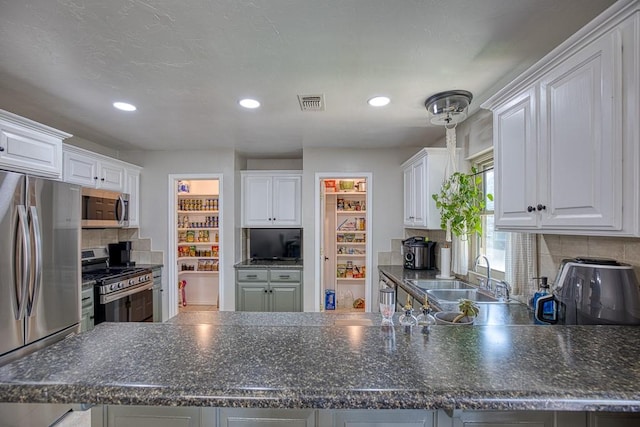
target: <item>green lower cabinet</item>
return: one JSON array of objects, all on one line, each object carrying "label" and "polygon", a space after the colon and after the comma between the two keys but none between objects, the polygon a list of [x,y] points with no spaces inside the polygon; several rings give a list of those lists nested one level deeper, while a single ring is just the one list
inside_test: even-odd
[{"label": "green lower cabinet", "polygon": [[91,409],[92,413],[92,427],[202,427],[207,426],[214,427],[216,424],[216,408],[175,407],[136,406],[114,405],[105,405],[103,406],[96,406]]},{"label": "green lower cabinet", "polygon": [[297,312],[302,311],[301,270],[264,269],[260,270],[250,269],[237,269],[236,274],[236,311],[281,312]]},{"label": "green lower cabinet", "polygon": [[253,409],[219,408],[219,425],[226,427],[316,427],[316,411],[312,409]]},{"label": "green lower cabinet", "polygon": [[269,287],[268,283],[238,283],[237,288],[236,303],[238,311],[256,311],[260,312],[269,311]]},{"label": "green lower cabinet", "polygon": [[319,410],[318,417],[318,426],[321,427],[426,427],[434,427],[438,426],[438,419],[439,415],[447,415],[434,410]]}]

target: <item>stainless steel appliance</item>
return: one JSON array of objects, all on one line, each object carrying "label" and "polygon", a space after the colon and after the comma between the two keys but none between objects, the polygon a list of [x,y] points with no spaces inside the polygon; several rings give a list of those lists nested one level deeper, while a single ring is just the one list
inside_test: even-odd
[{"label": "stainless steel appliance", "polygon": [[95,316],[94,320],[96,325],[103,322],[153,322],[153,289],[154,285],[152,272],[150,268],[121,266],[109,266],[109,255],[106,248],[93,248],[82,250],[82,262],[83,266],[82,277],[83,284],[94,282],[94,308]]},{"label": "stainless steel appliance", "polygon": [[82,228],[117,228],[128,227],[129,213],[129,195],[122,193],[100,189],[82,188]]},{"label": "stainless steel appliance", "polygon": [[135,262],[131,260],[132,241],[123,241],[116,243],[108,245],[109,251],[109,264],[112,266],[134,266]]},{"label": "stainless steel appliance", "polygon": [[419,237],[415,236],[403,241],[402,251],[404,259],[404,267],[408,269],[422,270],[423,269],[433,269],[436,267],[435,260],[435,252],[436,242],[426,240],[424,237]]},{"label": "stainless steel appliance", "polygon": [[640,325],[640,290],[632,266],[608,259],[581,258],[563,260],[559,269],[552,294],[541,297],[536,301],[535,316],[538,321],[549,324],[595,324]]},{"label": "stainless steel appliance", "polygon": [[78,186],[17,173],[0,171],[0,258],[0,363],[8,362],[79,331],[80,311],[80,217],[81,188]]}]

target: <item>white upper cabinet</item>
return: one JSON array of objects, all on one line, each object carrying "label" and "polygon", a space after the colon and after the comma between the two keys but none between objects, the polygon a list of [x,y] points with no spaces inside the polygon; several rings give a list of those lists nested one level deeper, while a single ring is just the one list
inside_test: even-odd
[{"label": "white upper cabinet", "polygon": [[58,179],[62,178],[62,141],[71,135],[5,111],[0,110],[0,168]]},{"label": "white upper cabinet", "polygon": [[302,176],[300,171],[247,171],[242,173],[242,227],[301,227],[301,186]]},{"label": "white upper cabinet", "polygon": [[125,190],[125,167],[121,162],[81,149],[66,144],[63,151],[64,165],[64,181],[81,185],[85,187],[89,187],[124,192]]},{"label": "white upper cabinet", "polygon": [[[403,163],[404,201],[404,226],[413,228],[440,229],[440,214],[432,197],[433,194],[438,193],[445,178],[445,169],[448,162],[448,153],[446,148],[425,148]],[[456,149],[458,160],[460,155],[460,149]]]},{"label": "white upper cabinet", "polygon": [[129,196],[129,218],[128,227],[135,228],[139,226],[140,189],[139,191],[141,168],[128,165],[125,169],[125,191]]},{"label": "white upper cabinet", "polygon": [[[585,235],[638,235],[639,181],[638,117],[640,92],[638,84],[639,44],[638,40],[640,1],[610,9],[577,33],[483,105],[494,112],[495,202],[495,223],[497,229]],[[635,118],[624,123],[624,117]]]}]

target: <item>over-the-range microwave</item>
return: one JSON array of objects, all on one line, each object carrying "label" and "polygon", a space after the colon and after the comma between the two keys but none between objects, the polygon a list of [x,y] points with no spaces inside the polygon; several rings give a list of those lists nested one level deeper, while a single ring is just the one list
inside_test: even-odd
[{"label": "over-the-range microwave", "polygon": [[128,227],[129,213],[129,195],[124,193],[100,189],[82,188],[82,220],[81,224],[83,228],[119,228]]}]

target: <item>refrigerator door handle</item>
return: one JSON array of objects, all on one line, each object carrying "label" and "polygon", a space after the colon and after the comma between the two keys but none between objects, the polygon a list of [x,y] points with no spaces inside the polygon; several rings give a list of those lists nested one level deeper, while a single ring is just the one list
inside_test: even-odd
[{"label": "refrigerator door handle", "polygon": [[29,247],[30,240],[29,231],[27,225],[27,216],[26,209],[24,205],[17,206],[18,219],[16,240],[14,244],[14,285],[16,294],[14,304],[14,311],[16,320],[20,320],[24,318],[27,302],[29,282],[29,276],[28,272],[31,259]]},{"label": "refrigerator door handle", "polygon": [[[27,311],[27,314],[30,318],[35,311],[40,291],[42,275],[42,241],[38,213],[36,207],[31,206],[29,211],[30,217],[29,225],[33,246],[31,247],[34,258],[35,265],[33,288],[33,292],[29,299]],[[29,289],[32,286],[28,286]]]}]

